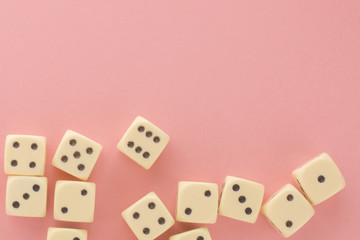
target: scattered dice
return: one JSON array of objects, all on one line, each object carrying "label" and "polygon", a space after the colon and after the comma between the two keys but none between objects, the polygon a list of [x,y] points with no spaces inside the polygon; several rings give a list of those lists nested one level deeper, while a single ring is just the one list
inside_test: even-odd
[{"label": "scattered dice", "polygon": [[168,239],[171,240],[211,240],[211,237],[209,232],[207,228],[205,227],[201,227],[203,228],[200,228],[192,230],[175,235],[172,236]]},{"label": "scattered dice", "polygon": [[122,152],[137,163],[146,169],[149,169],[155,162],[168,143],[169,141],[169,136],[164,132],[153,124],[148,121],[142,117],[138,116],[128,129],[125,134],[120,141],[117,146],[118,150]]},{"label": "scattered dice", "polygon": [[75,181],[67,181],[61,180],[56,182],[55,190],[54,205],[54,218],[55,220],[75,222],[92,222],[94,217],[95,203],[95,195],[96,187],[95,183]]},{"label": "scattered dice", "polygon": [[[212,224],[216,222],[217,214],[249,223],[254,223],[259,215],[260,209],[269,222],[285,237],[291,236],[310,220],[314,214],[313,205],[321,203],[340,191],[345,187],[345,180],[336,164],[328,154],[324,153],[292,171],[293,179],[304,194],[300,193],[293,185],[287,184],[277,192],[261,207],[264,193],[264,186],[259,183],[231,176],[226,176],[219,203],[218,185],[213,183],[179,181],[176,208],[176,219],[180,222]],[[7,135],[4,154],[4,169],[6,174],[15,176],[9,176],[7,180],[6,193],[6,214],[12,216],[35,217],[45,217],[47,205],[47,178],[43,177],[45,169],[46,149],[46,138],[41,136],[19,135]],[[117,145],[118,149],[137,163],[147,169],[151,168],[168,143],[170,138],[166,133],[142,117],[137,117]],[[80,222],[92,222],[94,218],[96,183],[73,181],[57,181],[55,186],[54,209],[54,219],[59,221]],[[82,180],[88,179],[102,150],[102,146],[94,141],[73,131],[68,130],[63,137],[51,163],[56,167]],[[155,239],[169,229],[175,222],[172,216],[156,194],[151,192],[122,212],[122,216],[138,239],[143,240]],[[60,228],[49,227],[48,231],[47,240],[87,240],[87,231],[82,229]],[[169,240],[212,240],[208,228],[202,227],[171,236]]]},{"label": "scattered dice", "polygon": [[270,198],[262,207],[262,213],[277,230],[285,237],[289,237],[302,227],[305,223],[309,221],[314,214],[314,210],[312,206],[308,201],[295,187],[290,184],[287,184]]},{"label": "scattered dice", "polygon": [[52,164],[56,167],[82,180],[87,180],[92,171],[95,164],[102,150],[102,146],[96,142],[71,130],[68,130],[62,139],[53,159]]},{"label": "scattered dice", "polygon": [[32,217],[45,217],[46,213],[47,201],[47,177],[15,176],[9,176],[7,180],[6,199],[6,211],[7,215],[15,216]]},{"label": "scattered dice", "polygon": [[184,182],[179,182],[178,187],[177,203],[176,212],[176,220],[180,222],[201,223],[215,223],[217,219],[218,209],[218,185],[213,183],[189,182],[182,181]]},{"label": "scattered dice", "polygon": [[299,187],[304,193],[313,205],[319,204],[332,196],[341,190],[345,187],[345,181],[340,171],[331,157],[328,154],[324,153],[305,164],[304,165],[293,171],[292,175],[296,183]]},{"label": "scattered dice", "polygon": [[131,206],[122,212],[122,216],[133,232],[139,240],[150,240],[154,239],[163,233],[171,227],[175,223],[173,218],[165,206],[159,198],[153,191],[139,200]]},{"label": "scattered dice", "polygon": [[6,138],[4,160],[4,169],[6,174],[13,175],[43,176],[45,169],[46,147],[46,138],[41,136],[19,135],[8,135]]},{"label": "scattered dice", "polygon": [[82,229],[61,228],[58,228],[50,227],[49,229],[48,227],[47,240],[87,240],[87,231]]},{"label": "scattered dice", "polygon": [[227,217],[251,223],[255,222],[259,214],[264,193],[264,185],[251,181],[243,179],[230,176],[227,176],[224,183],[219,206],[219,214]]}]

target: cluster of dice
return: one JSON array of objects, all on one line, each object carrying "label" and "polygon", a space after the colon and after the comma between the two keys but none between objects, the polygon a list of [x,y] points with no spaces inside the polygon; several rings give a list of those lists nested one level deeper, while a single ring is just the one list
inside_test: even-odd
[{"label": "cluster of dice", "polygon": [[[212,183],[179,181],[176,208],[176,221],[181,222],[208,224],[215,223],[219,214],[226,217],[253,224],[261,211],[273,226],[285,237],[289,237],[302,227],[314,214],[313,206],[324,201],[344,188],[345,182],[341,172],[328,154],[324,153],[294,170],[292,174],[295,182],[301,191],[297,190],[293,185],[287,184],[271,197],[267,202],[263,205],[264,185],[252,181],[231,176],[226,176],[219,201],[219,195],[218,184]],[[5,172],[10,175],[7,180],[6,203],[6,211],[9,216],[42,217],[46,216],[47,180],[44,176],[46,144],[46,137],[19,135],[8,135],[6,140],[5,153]],[[56,167],[84,181],[64,181],[60,180],[56,182],[54,202],[54,219],[62,221],[79,222],[92,222],[94,217],[95,199],[95,183],[86,182],[99,156],[102,149],[101,145],[75,132],[69,130],[65,134],[54,156],[52,164]],[[117,146],[119,150],[146,169],[150,169],[169,142],[169,136],[153,124],[141,117],[137,117],[121,139]],[[155,239],[174,225],[175,220],[155,192],[151,192],[122,212],[122,216],[138,239],[143,240]],[[58,228],[49,228],[47,240],[87,240],[87,231],[82,229]],[[169,240],[211,240],[210,234],[206,226],[172,236]]]},{"label": "cluster of dice", "polygon": [[[6,199],[6,213],[12,216],[35,217],[45,217],[47,206],[47,178],[43,176],[45,171],[46,147],[46,138],[41,136],[17,135],[8,135],[5,144],[4,165],[5,173],[10,175],[7,180]],[[76,222],[92,222],[94,217],[95,203],[95,193],[96,187],[95,183],[80,181],[72,181],[58,180],[55,186],[54,209],[54,219],[61,221]],[[52,164],[56,167],[82,180],[87,180],[99,156],[102,149],[101,145],[73,131],[68,130],[63,137],[53,158]],[[82,229],[58,228],[48,228],[48,240],[87,240],[87,231]]]}]

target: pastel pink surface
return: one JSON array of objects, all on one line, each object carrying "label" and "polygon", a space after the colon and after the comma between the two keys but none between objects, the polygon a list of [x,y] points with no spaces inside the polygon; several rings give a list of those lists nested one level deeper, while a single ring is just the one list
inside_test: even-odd
[{"label": "pastel pink surface", "polygon": [[[347,185],[343,191],[316,207],[313,219],[290,239],[356,239],[360,233],[358,225],[359,204],[360,110],[360,2],[356,0],[287,1],[283,0],[263,1],[114,1],[24,1],[2,0],[0,4],[0,137],[1,155],[6,134],[30,134],[47,136],[48,144],[46,175],[49,179],[48,217],[42,219],[10,217],[4,214],[6,177],[1,163],[0,200],[0,239],[46,239],[47,227],[76,227],[89,229],[89,240],[104,239],[136,239],[121,217],[122,211],[150,191],[155,191],[174,214],[177,182],[181,180],[214,182],[220,184],[228,174],[260,182],[265,185],[265,200],[286,183],[292,182],[291,171],[306,161],[324,151],[330,154],[343,172]],[[62,136],[68,128],[100,142],[105,147],[89,180],[97,184],[95,222],[90,224],[77,224],[58,222],[52,219],[54,184],[57,179],[76,179],[52,167],[50,163]],[[149,171],[142,169],[115,148],[117,142],[137,115],[147,118],[170,135],[171,140],[158,161]],[[214,239],[276,240],[282,238],[261,215],[254,225],[236,221],[219,216],[217,224],[208,226]],[[199,226],[177,223],[161,239],[167,239],[170,235]]]}]

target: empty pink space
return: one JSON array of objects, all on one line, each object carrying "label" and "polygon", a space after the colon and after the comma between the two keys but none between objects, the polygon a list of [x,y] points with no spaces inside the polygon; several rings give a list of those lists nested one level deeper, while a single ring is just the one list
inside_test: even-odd
[{"label": "empty pink space", "polygon": [[[89,231],[89,240],[104,239],[136,239],[121,217],[121,212],[150,191],[155,191],[174,216],[178,181],[201,181],[221,184],[228,174],[256,181],[265,185],[265,200],[286,183],[292,183],[291,172],[297,167],[322,152],[329,153],[343,172],[347,185],[340,193],[315,207],[315,214],[308,224],[293,236],[292,240],[313,239],[357,239],[360,233],[358,225],[360,168],[360,2],[356,0],[287,1],[283,0],[263,1],[127,1],[123,0],[89,1],[25,1],[1,0],[0,5],[0,155],[3,155],[6,134],[27,134],[47,136],[47,158],[46,175],[49,179],[48,215],[44,218],[9,217],[5,213],[5,198],[6,176],[0,163],[0,239],[22,240],[46,239],[47,227],[65,227],[84,228]],[[95,220],[92,224],[65,223],[53,220],[54,187],[56,180],[76,179],[51,166],[51,160],[67,128],[76,131],[102,144],[103,151],[89,179],[97,184]],[[137,165],[116,149],[116,144],[137,115],[145,117],[167,133],[172,140],[149,172]],[[219,216],[216,224],[207,225],[214,239],[278,240],[282,238],[261,214],[254,225]],[[158,239],[166,239],[170,236],[202,225],[178,223]]]}]

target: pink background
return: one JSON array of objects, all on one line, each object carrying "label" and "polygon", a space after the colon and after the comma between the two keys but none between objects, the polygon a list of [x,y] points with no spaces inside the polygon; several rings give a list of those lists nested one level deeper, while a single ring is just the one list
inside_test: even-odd
[{"label": "pink background", "polygon": [[[6,216],[4,207],[6,178],[1,163],[0,196],[0,239],[23,240],[45,239],[48,226],[87,228],[89,232],[89,240],[104,239],[136,239],[119,214],[149,191],[155,191],[174,214],[177,185],[179,180],[206,181],[221,184],[226,175],[234,175],[263,183],[266,187],[265,200],[286,183],[292,182],[291,171],[309,159],[325,151],[333,157],[345,176],[347,187],[338,195],[315,207],[316,214],[307,225],[290,239],[355,239],[359,236],[360,126],[360,6],[359,0],[245,1],[126,1],[122,0],[94,1],[85,0],[41,1],[25,1],[1,0],[0,5],[0,147],[1,156],[6,134],[29,134],[46,136],[48,141],[46,175],[50,180],[47,217],[39,219]],[[94,224],[75,224],[55,221],[52,216],[54,184],[57,179],[76,179],[49,165],[62,135],[68,129],[75,130],[101,143],[104,150],[89,180],[97,183],[97,203]],[[136,115],[141,115],[159,126],[171,136],[170,143],[151,170],[145,171],[114,148]],[[214,239],[276,240],[282,238],[261,215],[254,225],[219,217],[217,223],[208,227]],[[167,239],[170,235],[202,225],[177,224],[158,239]]]}]

